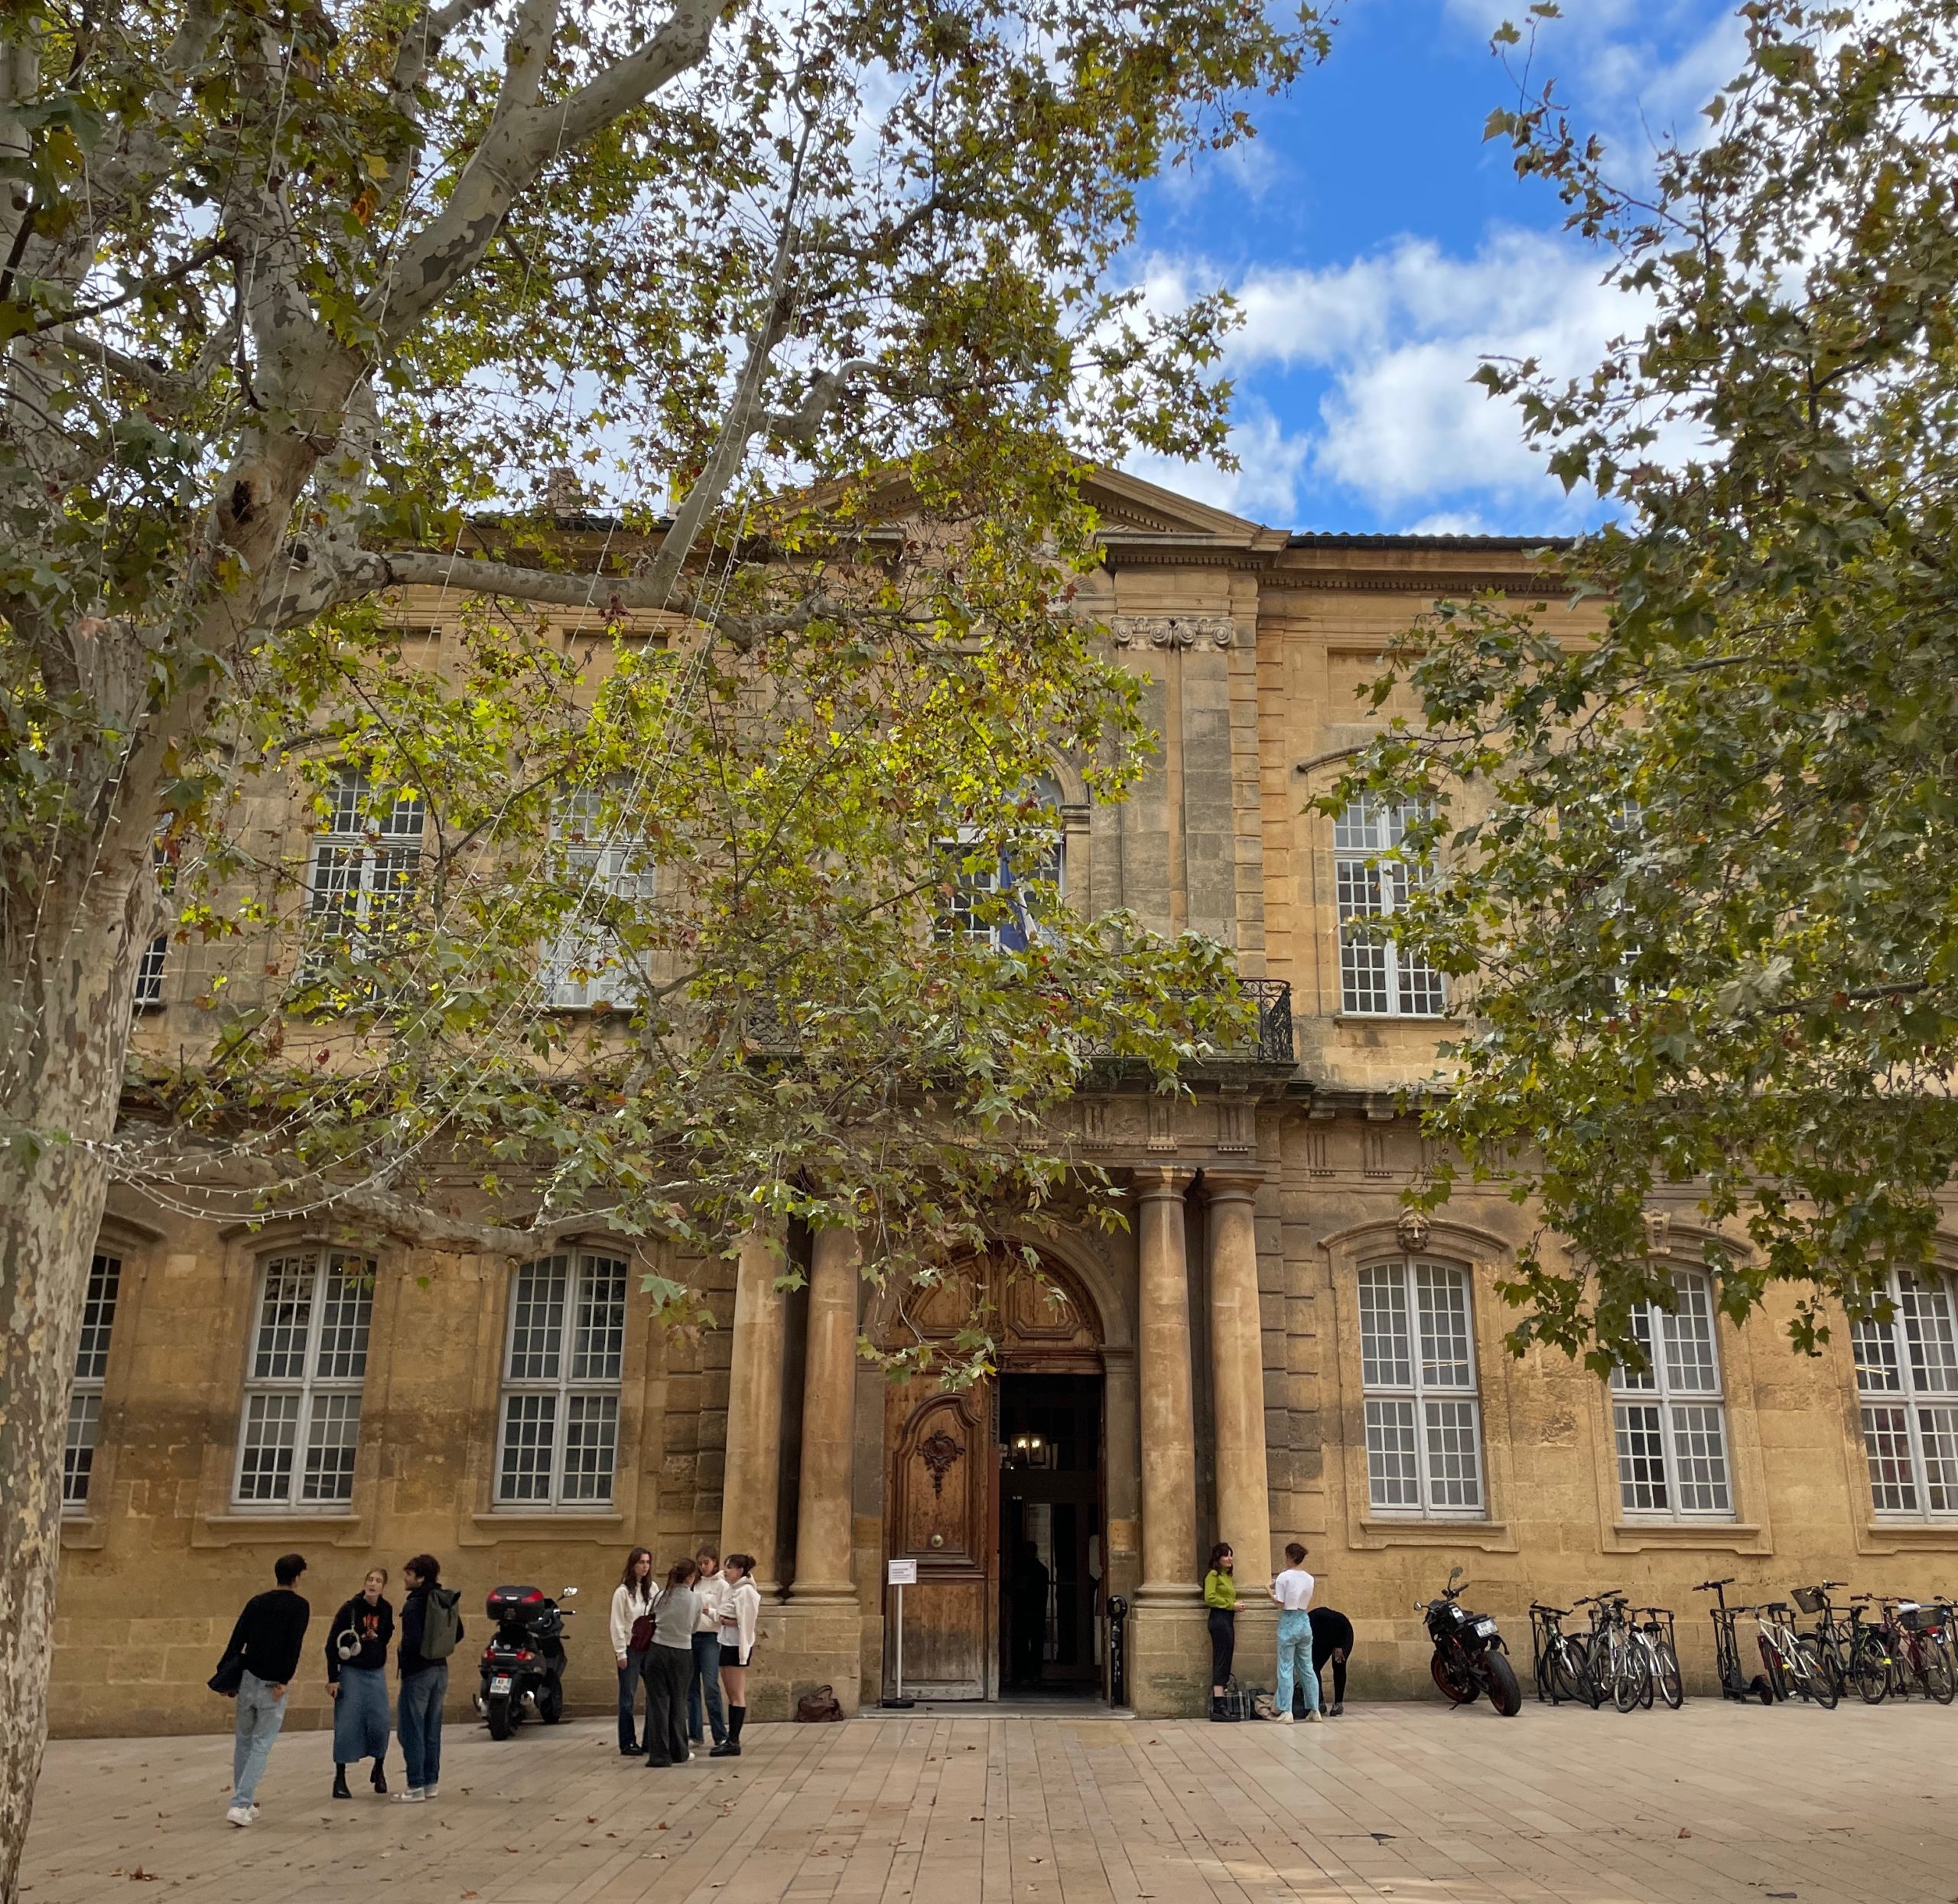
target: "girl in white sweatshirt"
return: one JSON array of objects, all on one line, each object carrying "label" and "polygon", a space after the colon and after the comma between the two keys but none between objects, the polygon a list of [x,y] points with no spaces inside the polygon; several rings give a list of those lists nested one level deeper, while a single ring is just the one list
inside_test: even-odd
[{"label": "girl in white sweatshirt", "polygon": [[720,1613],[720,1676],[727,1701],[728,1736],[713,1749],[710,1756],[740,1756],[740,1740],[746,1717],[746,1673],[756,1645],[761,1602],[759,1590],[752,1581],[753,1557],[734,1553],[726,1557],[721,1574],[725,1588]]},{"label": "girl in white sweatshirt", "polygon": [[639,1684],[644,1662],[644,1645],[636,1639],[635,1628],[642,1618],[649,1619],[652,1607],[652,1557],[649,1550],[642,1546],[632,1549],[612,1599],[609,1623],[610,1637],[619,1673],[618,1740],[621,1756],[634,1756],[642,1749],[635,1736],[634,1714],[635,1688]]}]

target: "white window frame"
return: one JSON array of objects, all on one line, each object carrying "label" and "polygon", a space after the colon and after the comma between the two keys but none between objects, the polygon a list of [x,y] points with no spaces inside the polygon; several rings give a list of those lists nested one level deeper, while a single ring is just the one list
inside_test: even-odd
[{"label": "white window frame", "polygon": [[1893,1312],[1888,1322],[1874,1318],[1853,1323],[1851,1333],[1861,1421],[1874,1512],[1885,1522],[1947,1522],[1958,1518],[1958,1326],[1950,1278],[1934,1270],[1919,1277],[1908,1271],[1892,1273],[1886,1290]]},{"label": "white window frame", "polygon": [[[350,1512],[366,1366],[370,1349],[376,1261],[359,1252],[308,1245],[281,1251],[261,1261],[256,1277],[233,1485],[233,1506],[240,1512],[330,1514]],[[291,1318],[303,1287],[304,1321]],[[286,1456],[283,1479],[276,1476],[276,1459]]]},{"label": "white window frame", "polygon": [[[493,1486],[495,1506],[503,1512],[587,1512],[609,1509],[616,1489],[623,1385],[626,1309],[629,1266],[623,1257],[603,1248],[563,1249],[516,1267],[511,1274]],[[541,1278],[554,1274],[564,1279],[554,1322]],[[607,1455],[602,1468],[592,1453],[602,1446]]]},{"label": "white window frame", "polygon": [[[1039,942],[1049,929],[1023,904],[1015,906],[1012,917],[983,923],[974,916],[974,903],[1011,893],[1020,883],[1007,856],[977,870],[968,870],[964,864],[983,837],[977,828],[966,827],[940,842],[940,851],[953,864],[954,897],[938,920],[938,935],[943,939],[963,938],[1001,950],[1022,950]],[[1052,884],[1057,903],[1065,903],[1067,886],[1068,831],[1065,815],[1063,789],[1052,776],[1042,774],[1036,781],[1036,789],[1054,824],[1052,835],[1027,878]]]},{"label": "white window frame", "polygon": [[99,1437],[111,1340],[119,1297],[123,1264],[120,1256],[98,1248],[93,1256],[71,1386],[63,1452],[62,1502],[63,1514],[76,1517],[88,1513],[89,1487]]},{"label": "white window frame", "polygon": [[[551,819],[554,871],[567,884],[578,883],[580,904],[592,900],[645,903],[657,894],[657,869],[646,861],[643,838],[629,828],[604,826],[604,807],[620,797],[616,786],[574,789],[555,802]],[[540,968],[540,984],[545,1004],[559,1010],[586,1011],[602,1004],[617,1008],[633,1003],[645,979],[643,961],[623,955],[602,922],[568,920],[545,949]]]},{"label": "white window frame", "polygon": [[327,794],[328,816],[314,837],[309,859],[307,919],[311,932],[347,940],[357,953],[372,950],[387,938],[419,882],[426,821],[425,804],[418,793],[400,793],[385,812],[376,812],[373,787],[365,775],[349,769],[337,773]]},{"label": "white window frame", "polygon": [[1407,907],[1413,893],[1427,883],[1433,869],[1423,862],[1387,858],[1399,848],[1409,825],[1429,816],[1423,806],[1384,802],[1362,794],[1334,821],[1334,877],[1342,1016],[1438,1019],[1446,1015],[1448,991],[1442,976],[1390,936],[1355,923],[1391,917]]},{"label": "white window frame", "polygon": [[[1357,1290],[1369,1515],[1381,1519],[1482,1521],[1488,1518],[1488,1483],[1475,1338],[1475,1302],[1472,1274],[1460,1264],[1424,1255],[1403,1255],[1369,1261],[1358,1271]],[[1459,1329],[1444,1336],[1428,1324],[1435,1307],[1423,1304],[1423,1287],[1446,1287],[1459,1296]],[[1384,1297],[1401,1332],[1398,1339],[1372,1321]],[[1447,1472],[1451,1456],[1459,1465],[1466,1434],[1468,1468]],[[1472,1489],[1472,1499],[1447,1499]]]},{"label": "white window frame", "polygon": [[[1731,1522],[1737,1519],[1732,1432],[1725,1395],[1716,1304],[1711,1278],[1702,1271],[1680,1268],[1673,1271],[1680,1304],[1676,1312],[1644,1304],[1632,1312],[1632,1326],[1647,1352],[1648,1369],[1636,1375],[1621,1365],[1613,1372],[1609,1398],[1619,1509],[1626,1522]],[[1711,1450],[1687,1446],[1688,1437],[1705,1434],[1710,1424],[1718,1444]],[[1664,1498],[1657,1502],[1634,1498],[1655,1482]],[[1718,1473],[1690,1473],[1691,1463],[1716,1463]],[[1686,1498],[1716,1492],[1724,1498],[1686,1504]],[[1634,1422],[1634,1411],[1657,1420]]]}]

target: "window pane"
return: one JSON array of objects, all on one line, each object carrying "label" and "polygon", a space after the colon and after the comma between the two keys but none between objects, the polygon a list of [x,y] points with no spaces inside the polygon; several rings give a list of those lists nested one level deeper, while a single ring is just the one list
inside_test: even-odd
[{"label": "window pane", "polygon": [[336,1255],[324,1276],[321,1294],[321,1324],[315,1372],[323,1380],[356,1380],[363,1378],[369,1342],[374,1265],[356,1257]]},{"label": "window pane", "polygon": [[1859,1391],[1865,1394],[1900,1393],[1903,1384],[1897,1353],[1895,1325],[1872,1320],[1852,1324],[1852,1341]]},{"label": "window pane", "polygon": [[314,919],[327,920],[331,930],[342,934],[352,929],[356,917],[365,851],[362,847],[318,843],[315,845],[308,890],[308,913]]},{"label": "window pane", "polygon": [[618,1403],[616,1395],[573,1395],[568,1398],[561,1498],[565,1502],[600,1502],[610,1499],[616,1443]]},{"label": "window pane", "polygon": [[111,1333],[119,1297],[122,1264],[119,1258],[99,1252],[93,1256],[85,1301],[83,1320],[79,1339],[74,1373],[77,1381],[100,1380],[106,1377]]},{"label": "window pane", "polygon": [[1703,1276],[1683,1273],[1675,1278],[1679,1303],[1676,1313],[1659,1312],[1663,1367],[1668,1387],[1677,1391],[1716,1395],[1720,1388],[1714,1341],[1709,1284]]},{"label": "window pane", "polygon": [[1335,822],[1335,851],[1365,854],[1377,852],[1390,844],[1381,822],[1381,807],[1369,796],[1364,796],[1350,805]]},{"label": "window pane", "polygon": [[1474,1402],[1463,1400],[1429,1401],[1426,1404],[1426,1425],[1431,1507],[1441,1509],[1475,1510],[1482,1505],[1477,1408]]},{"label": "window pane", "polygon": [[1403,1014],[1439,1016],[1446,1011],[1446,996],[1442,975],[1403,948],[1396,948],[1398,973],[1399,1011]]},{"label": "window pane", "polygon": [[76,1392],[70,1396],[63,1453],[63,1500],[64,1506],[76,1507],[86,1505],[102,1401],[99,1392]]},{"label": "window pane", "polygon": [[1420,1505],[1413,1402],[1410,1400],[1368,1400],[1364,1404],[1370,1500],[1373,1507],[1382,1509],[1416,1509]]},{"label": "window pane", "polygon": [[507,1375],[512,1380],[557,1380],[561,1366],[569,1260],[561,1255],[522,1266],[517,1272]]},{"label": "window pane", "polygon": [[1629,1512],[1664,1512],[1670,1506],[1666,1483],[1659,1408],[1654,1404],[1615,1403],[1614,1418],[1622,1508]]},{"label": "window pane", "polygon": [[555,1394],[510,1395],[506,1398],[503,1442],[498,1492],[505,1502],[548,1501],[558,1398]]},{"label": "window pane", "polygon": [[1466,1280],[1462,1271],[1444,1264],[1416,1264],[1414,1271],[1422,1341],[1423,1378],[1424,1384],[1464,1388],[1472,1386]]},{"label": "window pane", "polygon": [[297,1392],[274,1395],[255,1394],[248,1397],[241,1450],[237,1495],[240,1502],[272,1502],[288,1498],[301,1399]]},{"label": "window pane", "polygon": [[406,910],[412,895],[421,861],[418,848],[388,847],[372,849],[369,883],[369,890],[364,925],[368,933],[379,935],[392,929]]},{"label": "window pane", "polygon": [[1941,1278],[1924,1283],[1906,1272],[1899,1275],[1897,1301],[1898,1316],[1908,1350],[1913,1385],[1921,1391],[1944,1393],[1958,1391],[1958,1344],[1955,1344],[1948,1292]]},{"label": "window pane", "polygon": [[1678,1509],[1683,1512],[1724,1513],[1730,1510],[1730,1499],[1724,1441],[1723,1410],[1719,1404],[1675,1405],[1671,1411]]},{"label": "window pane", "polygon": [[1925,1490],[1928,1511],[1937,1514],[1958,1511],[1958,1408],[1937,1406],[1918,1410],[1919,1432],[1924,1462]]},{"label": "window pane", "polygon": [[1917,1492],[1913,1473],[1905,1411],[1901,1407],[1865,1407],[1862,1414],[1874,1507],[1880,1512],[1914,1512],[1917,1509]]},{"label": "window pane", "polygon": [[1350,1012],[1386,1014],[1391,1007],[1387,977],[1389,945],[1348,923],[1373,917],[1382,912],[1380,879],[1377,870],[1358,860],[1340,860],[1335,864],[1338,914],[1341,926],[1342,1008]]},{"label": "window pane", "polygon": [[574,1381],[618,1380],[622,1369],[626,1298],[626,1266],[622,1261],[588,1255],[582,1259],[571,1378]]},{"label": "window pane", "polygon": [[1405,1272],[1400,1264],[1374,1266],[1360,1272],[1358,1287],[1364,1385],[1368,1388],[1411,1386],[1413,1378]]},{"label": "window pane", "polygon": [[1646,1370],[1637,1373],[1621,1365],[1615,1371],[1614,1387],[1621,1391],[1641,1392],[1654,1391],[1657,1385],[1651,1310],[1649,1306],[1642,1305],[1633,1310],[1629,1319],[1632,1333],[1646,1352]]},{"label": "window pane", "polygon": [[168,934],[157,936],[146,945],[140,958],[135,981],[134,1002],[139,1007],[161,1004],[163,998],[163,984],[169,942]]},{"label": "window pane", "polygon": [[253,1369],[254,1379],[298,1379],[303,1377],[314,1292],[315,1262],[311,1256],[274,1258],[265,1268]]},{"label": "window pane", "polygon": [[334,1394],[315,1396],[310,1421],[301,1499],[307,1502],[346,1502],[351,1500],[361,1403],[359,1395]]}]

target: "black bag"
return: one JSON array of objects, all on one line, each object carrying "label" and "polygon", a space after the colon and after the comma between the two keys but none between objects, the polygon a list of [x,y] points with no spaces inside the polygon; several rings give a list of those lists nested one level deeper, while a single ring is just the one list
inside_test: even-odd
[{"label": "black bag", "polygon": [[1256,1704],[1260,1689],[1241,1686],[1234,1678],[1228,1682],[1221,1699],[1223,1710],[1228,1719],[1240,1722],[1256,1720],[1266,1716],[1257,1710]]},{"label": "black bag", "polygon": [[236,1652],[227,1652],[207,1684],[210,1690],[226,1697],[236,1697],[241,1689],[245,1667],[244,1655]]},{"label": "black bag", "polygon": [[795,1717],[797,1722],[808,1723],[835,1723],[843,1721],[846,1717],[831,1684],[824,1684],[798,1699]]}]

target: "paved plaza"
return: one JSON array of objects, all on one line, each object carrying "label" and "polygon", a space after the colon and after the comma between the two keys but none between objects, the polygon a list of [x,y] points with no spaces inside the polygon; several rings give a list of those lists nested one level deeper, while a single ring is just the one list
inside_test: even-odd
[{"label": "paved plaza", "polygon": [[1758,1904],[1762,1899],[1904,1904],[1958,1898],[1958,1708],[1741,1709],[1701,1700],[1677,1715],[1527,1708],[1517,1720],[1423,1704],[1359,1707],[1320,1727],[932,1713],[834,1725],[756,1727],[742,1759],[655,1772],[617,1756],[609,1720],[529,1728],[500,1746],[472,1726],[450,1728],[440,1799],[417,1809],[360,1796],[331,1803],[328,1735],[294,1733],[279,1742],[251,1830],[224,1824],[229,1738],[59,1742],[50,1747],[24,1873],[24,1904],[96,1904],[114,1897],[213,1904],[964,1904],[1260,1903],[1261,1900],[1410,1899]]}]

